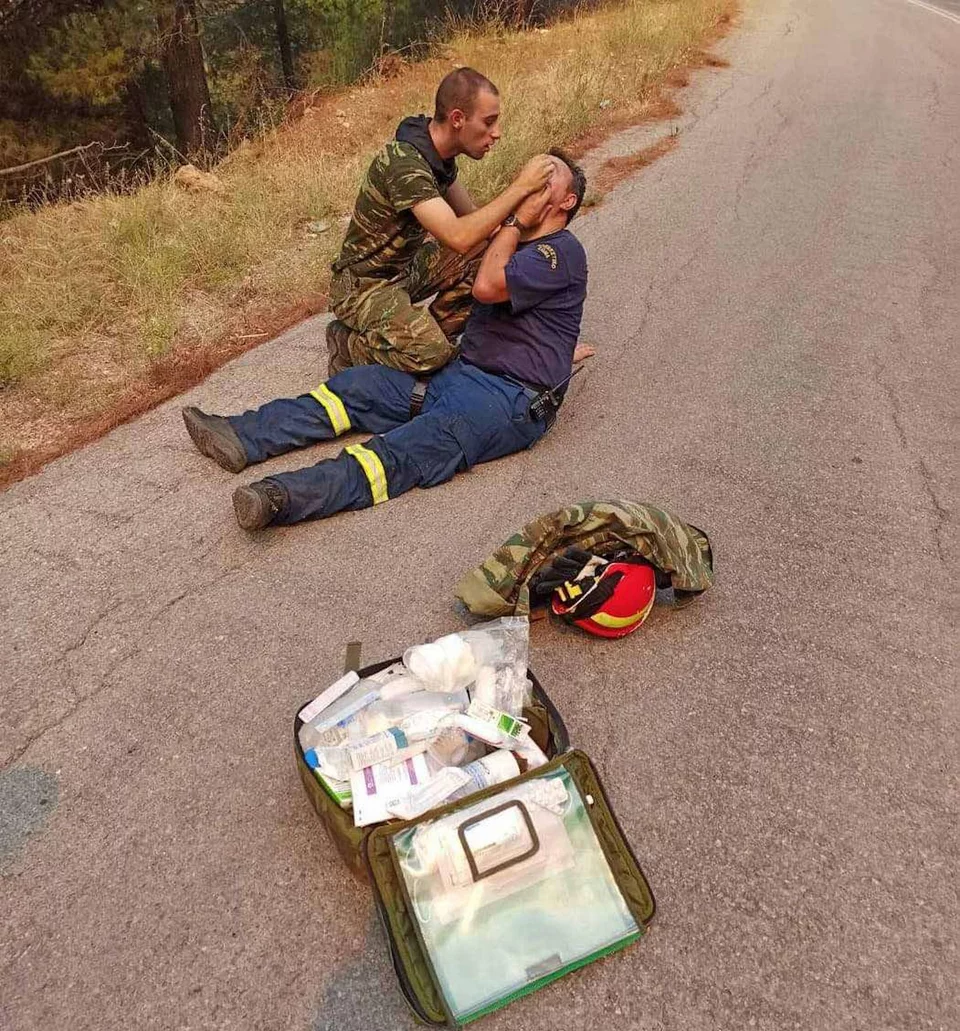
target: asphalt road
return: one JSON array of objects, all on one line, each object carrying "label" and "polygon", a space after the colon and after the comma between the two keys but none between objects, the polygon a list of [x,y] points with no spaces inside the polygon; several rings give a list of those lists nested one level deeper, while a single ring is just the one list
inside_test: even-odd
[{"label": "asphalt road", "polygon": [[917,6],[921,6],[928,9],[933,8],[935,13],[939,11],[951,18],[955,18],[960,17],[960,0],[936,0],[935,3],[930,0],[908,0],[908,2],[913,3]]},{"label": "asphalt road", "polygon": [[[755,0],[723,50],[732,67],[702,73],[685,93],[680,145],[577,224],[593,265],[584,337],[600,347],[551,435],[534,450],[366,512],[248,538],[235,527],[228,497],[236,481],[192,452],[171,402],[0,497],[2,636],[0,1028],[37,1029],[406,1029],[412,1026],[394,984],[367,890],[346,875],[302,795],[292,759],[291,721],[298,704],[336,676],[346,640],[361,639],[370,662],[459,624],[450,593],[458,576],[533,514],[582,497],[621,495],[669,506],[714,536],[718,587],[683,612],[661,604],[634,638],[614,644],[535,626],[532,663],[562,709],[574,742],[593,757],[659,899],[659,916],[647,940],[485,1020],[484,1028],[659,1031],[954,1029],[959,1026],[957,937],[957,350],[960,306],[960,26],[905,0]],[[323,373],[318,320],[233,362],[184,399],[224,411],[315,385]]]}]

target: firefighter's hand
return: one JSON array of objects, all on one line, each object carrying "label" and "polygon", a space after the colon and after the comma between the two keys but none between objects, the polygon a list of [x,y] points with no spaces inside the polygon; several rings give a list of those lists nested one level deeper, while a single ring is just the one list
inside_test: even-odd
[{"label": "firefighter's hand", "polygon": [[596,354],[596,350],[592,345],[584,344],[578,344],[575,349],[572,361],[576,364],[592,357]]},{"label": "firefighter's hand", "polygon": [[542,222],[551,211],[550,196],[551,191],[549,183],[540,190],[529,195],[518,207],[515,212],[516,217],[521,225],[527,230],[535,228]]}]

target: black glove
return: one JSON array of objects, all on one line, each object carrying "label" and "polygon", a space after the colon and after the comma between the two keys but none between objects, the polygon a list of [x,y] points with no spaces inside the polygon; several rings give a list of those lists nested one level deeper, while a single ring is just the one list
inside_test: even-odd
[{"label": "black glove", "polygon": [[[568,621],[588,618],[596,613],[607,601],[613,593],[624,574],[618,571],[603,576],[602,572],[595,576],[589,576],[574,582],[565,582],[558,590],[560,598],[568,607],[568,611],[560,615]],[[571,597],[571,587],[575,593],[579,588],[580,593]]]},{"label": "black glove", "polygon": [[570,547],[547,563],[531,580],[531,595],[544,601],[556,594],[569,611],[563,615],[568,620],[587,618],[600,609],[610,597],[622,577],[623,573],[603,574],[608,561],[577,547]]},{"label": "black glove", "polygon": [[543,565],[530,580],[530,595],[543,600],[549,599],[555,590],[568,581],[574,581],[584,567],[597,556],[576,547],[570,547]]}]

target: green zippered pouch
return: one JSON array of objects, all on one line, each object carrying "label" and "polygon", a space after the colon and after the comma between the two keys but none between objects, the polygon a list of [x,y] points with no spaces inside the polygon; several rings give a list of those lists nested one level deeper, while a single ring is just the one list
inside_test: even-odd
[{"label": "green zippered pouch", "polygon": [[378,825],[363,839],[364,857],[403,993],[418,1019],[435,1026],[464,1025],[640,939],[655,912],[652,892],[614,815],[594,767],[584,752],[566,751],[540,768],[409,821]]}]

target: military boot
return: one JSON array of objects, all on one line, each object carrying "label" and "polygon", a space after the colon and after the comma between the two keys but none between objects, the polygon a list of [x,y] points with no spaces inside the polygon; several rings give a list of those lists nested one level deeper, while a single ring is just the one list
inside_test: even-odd
[{"label": "military boot", "polygon": [[248,463],[247,455],[239,438],[226,418],[205,413],[196,407],[189,406],[182,409],[182,415],[188,433],[199,451],[204,455],[211,458],[224,469],[236,473],[244,469]]},{"label": "military boot", "polygon": [[345,370],[354,364],[350,355],[349,346],[350,327],[338,320],[334,320],[326,327],[326,342],[328,353],[328,375],[334,375]]},{"label": "military boot", "polygon": [[286,505],[287,499],[284,489],[278,484],[267,479],[237,488],[232,496],[237,521],[242,528],[249,531],[265,528]]}]

